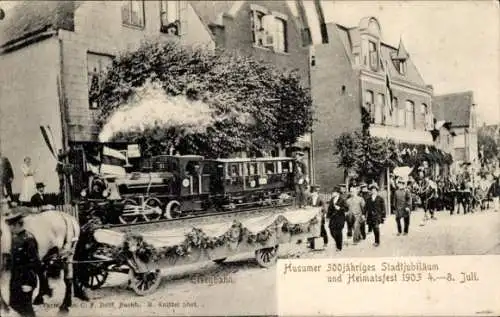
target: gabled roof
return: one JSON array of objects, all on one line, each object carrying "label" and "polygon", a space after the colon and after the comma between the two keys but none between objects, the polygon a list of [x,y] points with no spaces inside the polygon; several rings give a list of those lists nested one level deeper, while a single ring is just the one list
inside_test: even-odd
[{"label": "gabled roof", "polygon": [[[384,62],[387,62],[388,68],[392,79],[408,82],[425,88],[426,85],[416,66],[409,60],[407,60],[406,72],[403,76],[397,69],[391,57],[397,55],[398,49],[388,44],[381,41],[381,56]],[[361,46],[361,40],[360,31],[358,27],[349,28],[340,24],[328,23],[327,28],[328,32],[338,32],[339,35],[344,45],[345,50],[351,61],[353,60],[353,49]],[[399,47],[408,54],[401,42]]]},{"label": "gabled roof", "polygon": [[394,59],[405,60],[409,57],[409,55],[405,47],[404,46],[402,39],[400,39],[400,42],[396,53],[395,56],[393,56]]},{"label": "gabled roof", "polygon": [[473,92],[471,91],[434,96],[432,110],[433,108],[433,113],[437,120],[443,120],[451,122],[452,127],[467,127],[470,123],[471,110],[473,103]]},{"label": "gabled roof", "polygon": [[228,13],[237,1],[189,1],[189,2],[197,14],[205,25],[220,25],[221,17],[224,13]]},{"label": "gabled roof", "polygon": [[82,1],[20,1],[6,13],[6,17],[1,23],[3,31],[0,40],[0,47],[4,47],[22,40],[30,36],[46,31],[51,28],[55,30],[59,29],[74,30],[74,12]]}]

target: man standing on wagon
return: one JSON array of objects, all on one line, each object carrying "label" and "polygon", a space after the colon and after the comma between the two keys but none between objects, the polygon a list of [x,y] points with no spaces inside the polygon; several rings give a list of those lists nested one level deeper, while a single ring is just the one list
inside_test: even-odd
[{"label": "man standing on wagon", "polygon": [[307,167],[303,161],[304,153],[302,152],[297,152],[295,155],[295,173],[294,178],[295,190],[297,202],[299,208],[303,208],[306,203],[306,194],[308,178],[307,175]]}]

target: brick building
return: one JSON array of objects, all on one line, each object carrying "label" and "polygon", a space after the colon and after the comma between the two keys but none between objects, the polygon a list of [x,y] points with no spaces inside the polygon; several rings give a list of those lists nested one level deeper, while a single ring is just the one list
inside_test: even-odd
[{"label": "brick building", "polygon": [[[313,38],[320,38],[325,34],[313,34],[318,33],[324,25],[324,17],[319,1],[311,2],[306,4],[301,1],[189,1],[202,20],[211,31],[217,47],[247,55],[272,64],[283,70],[297,70],[302,80],[302,85],[306,88],[310,88],[310,48]],[[314,175],[312,167],[311,135],[304,135],[294,147],[286,150],[278,147],[269,154],[274,155],[290,155],[292,150],[300,149],[306,153],[310,175]],[[312,5],[316,13],[314,17],[307,13],[304,5]]]},{"label": "brick building", "polygon": [[[356,27],[347,27],[333,23],[326,24],[328,43],[315,45],[311,70],[311,89],[317,120],[313,130],[315,169],[317,182],[327,189],[345,181],[345,170],[338,167],[338,159],[335,155],[334,140],[344,132],[361,129],[361,110],[363,106],[370,112],[370,135],[378,137],[389,137],[403,144],[433,146],[434,142],[430,131],[434,129],[432,114],[432,86],[427,86],[401,40],[397,48],[384,42],[381,36],[381,27],[377,19],[373,17],[362,18]],[[392,100],[389,100],[388,83],[392,92]]]},{"label": "brick building", "polygon": [[0,140],[2,154],[8,157],[12,163],[15,175],[14,191],[19,192],[22,178],[20,168],[24,156],[30,156],[38,168],[37,180],[46,182],[49,192],[57,191],[58,183],[55,171],[56,161],[47,149],[40,132],[39,125],[49,125],[53,132],[56,145],[60,148],[72,147],[81,142],[96,140],[98,132],[94,120],[99,105],[89,97],[90,86],[95,80],[94,75],[109,65],[113,56],[124,50],[135,49],[144,39],[177,40],[186,45],[206,45],[211,49],[215,45],[212,34],[187,1],[25,1],[6,12],[5,20],[0,21],[0,69],[9,71],[0,71]]},{"label": "brick building", "polygon": [[452,153],[454,160],[454,168],[459,168],[462,163],[467,162],[472,164],[474,168],[478,169],[480,163],[478,157],[477,124],[476,105],[474,102],[472,90],[465,92],[434,96],[433,103],[433,112],[437,120],[443,120],[451,122],[451,130],[455,135],[453,138],[453,149]]}]

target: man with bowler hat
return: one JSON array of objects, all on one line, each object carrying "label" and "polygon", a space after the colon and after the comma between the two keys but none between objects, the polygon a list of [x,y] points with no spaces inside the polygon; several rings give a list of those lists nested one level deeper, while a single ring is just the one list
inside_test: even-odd
[{"label": "man with bowler hat", "polygon": [[341,197],[339,187],[336,187],[332,194],[332,198],[329,204],[327,213],[327,217],[329,220],[329,227],[330,233],[333,238],[335,242],[337,251],[341,251],[343,244],[343,230],[346,220],[346,213],[348,208],[344,199]]},{"label": "man with bowler hat", "polygon": [[4,218],[12,233],[11,265],[10,294],[10,307],[22,316],[36,316],[32,304],[32,300],[33,292],[37,285],[37,276],[36,272],[41,268],[41,263],[38,254],[38,247],[37,242],[33,235],[25,230],[24,225],[24,217],[32,211],[27,207],[16,207],[10,210],[10,213]]},{"label": "man with bowler hat", "polygon": [[36,184],[36,188],[37,192],[31,197],[31,207],[40,208],[45,205],[47,204],[45,198],[45,192],[44,194],[45,188],[45,184],[41,182],[37,183]]},{"label": "man with bowler hat", "polygon": [[383,221],[384,216],[385,218],[385,206],[383,198],[379,196],[378,191],[379,189],[377,183],[370,184],[371,195],[366,199],[365,204],[365,214],[367,221],[369,227],[371,227],[374,234],[375,241],[373,246],[379,246],[380,242],[380,230],[379,226]]}]

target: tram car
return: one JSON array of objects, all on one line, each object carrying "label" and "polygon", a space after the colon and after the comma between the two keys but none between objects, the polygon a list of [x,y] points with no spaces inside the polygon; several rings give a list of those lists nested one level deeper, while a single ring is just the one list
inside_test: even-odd
[{"label": "tram car", "polygon": [[[115,201],[111,213],[104,222],[130,223],[155,221],[164,218],[170,219],[203,213],[213,213],[242,210],[273,205],[288,205],[293,203],[295,160],[288,157],[242,158],[210,159],[195,155],[160,155],[144,160],[138,170],[116,177],[104,177],[106,185],[102,192],[105,200]],[[84,196],[96,198],[91,194],[93,190],[99,192],[103,178],[96,177],[89,187],[89,191]],[[122,211],[118,216],[115,209],[122,207]]]}]

